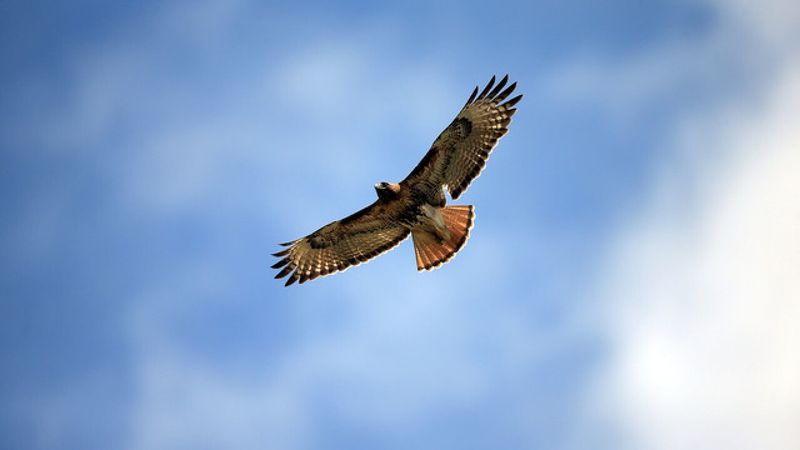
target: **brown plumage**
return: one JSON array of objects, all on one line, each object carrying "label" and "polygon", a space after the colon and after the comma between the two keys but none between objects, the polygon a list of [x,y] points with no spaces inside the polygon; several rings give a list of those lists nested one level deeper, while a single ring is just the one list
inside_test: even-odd
[{"label": "brown plumage", "polygon": [[413,239],[418,270],[430,270],[437,268],[450,260],[461,249],[468,239],[474,220],[474,208],[470,205],[454,205],[444,207],[441,212],[450,235],[450,239],[440,242],[432,234],[413,232]]},{"label": "brown plumage", "polygon": [[379,199],[365,208],[343,219],[331,223],[305,237],[282,244],[286,249],[274,254],[279,260],[272,268],[280,270],[275,278],[289,276],[285,286],[300,283],[343,270],[371,259],[393,248],[412,234],[418,270],[431,270],[447,262],[465,245],[474,222],[474,208],[469,205],[446,206],[445,188],[453,199],[457,199],[481,173],[492,150],[507,132],[521,95],[505,101],[515,88],[516,82],[507,87],[508,78],[507,74],[496,86],[494,76],[479,94],[477,86],[455,119],[437,138],[428,152],[410,174],[400,183],[381,183],[374,185]]}]

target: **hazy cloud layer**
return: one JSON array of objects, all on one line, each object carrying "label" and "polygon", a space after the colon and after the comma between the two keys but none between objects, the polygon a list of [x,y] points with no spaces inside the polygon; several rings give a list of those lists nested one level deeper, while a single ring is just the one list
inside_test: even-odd
[{"label": "hazy cloud layer", "polygon": [[[4,213],[0,222],[4,292],[1,341],[8,366],[0,378],[0,445],[18,448],[348,448],[797,448],[800,363],[793,348],[798,341],[800,195],[797,121],[800,96],[798,8],[790,2],[714,2],[697,4],[510,5],[501,13],[477,4],[435,5],[414,9],[348,4],[336,10],[210,1],[198,4],[119,11],[107,28],[81,26],[57,36],[65,42],[3,95]],[[469,93],[495,71],[509,71],[526,95],[511,129],[483,176],[458,203],[475,203],[478,217],[471,243],[444,270],[415,274],[410,242],[370,264],[293,289],[282,289],[268,270],[273,243],[297,237],[371,202],[373,182],[405,177]],[[63,23],[90,23],[64,12]]]}]

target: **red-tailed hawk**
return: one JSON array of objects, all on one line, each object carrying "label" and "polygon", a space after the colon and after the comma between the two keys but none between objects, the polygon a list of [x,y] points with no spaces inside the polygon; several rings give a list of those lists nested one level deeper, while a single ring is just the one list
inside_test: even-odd
[{"label": "red-tailed hawk", "polygon": [[445,188],[455,200],[464,192],[483,169],[491,151],[508,131],[508,127],[522,94],[503,102],[515,90],[516,82],[505,88],[508,80],[507,74],[496,86],[494,76],[480,93],[477,86],[462,109],[450,125],[440,134],[424,157],[407,177],[399,183],[382,182],[375,185],[378,198],[373,204],[343,219],[331,223],[307,236],[281,245],[289,248],[274,254],[280,261],[271,267],[280,270],[275,279],[290,275],[285,285],[300,283],[340,271],[369,260],[395,247],[412,234],[418,270],[430,270],[448,262],[463,246],[468,238],[475,217],[473,207],[469,205],[446,206]]}]

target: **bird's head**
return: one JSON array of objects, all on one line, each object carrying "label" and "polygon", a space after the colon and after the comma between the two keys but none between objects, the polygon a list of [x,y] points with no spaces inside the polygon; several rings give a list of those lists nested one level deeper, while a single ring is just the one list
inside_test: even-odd
[{"label": "bird's head", "polygon": [[400,190],[399,184],[395,183],[381,182],[374,185],[376,192],[379,198],[386,200],[396,198]]}]

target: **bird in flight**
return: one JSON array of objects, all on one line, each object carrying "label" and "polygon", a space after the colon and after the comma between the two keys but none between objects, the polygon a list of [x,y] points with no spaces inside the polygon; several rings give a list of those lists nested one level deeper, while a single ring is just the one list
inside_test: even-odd
[{"label": "bird in flight", "polygon": [[301,284],[309,280],[341,271],[372,259],[395,247],[410,235],[413,239],[418,271],[434,269],[449,261],[463,247],[469,236],[475,217],[473,205],[446,205],[445,188],[455,201],[480,174],[492,150],[506,133],[522,95],[506,100],[516,87],[516,82],[506,87],[508,80],[507,74],[496,85],[494,76],[479,94],[477,86],[464,106],[449,126],[439,135],[423,158],[406,178],[398,183],[382,182],[374,185],[378,198],[374,203],[349,216],[325,226],[305,237],[281,244],[285,249],[272,255],[281,259],[271,267],[280,270],[275,278],[279,279],[289,275],[286,287],[297,281]]}]

